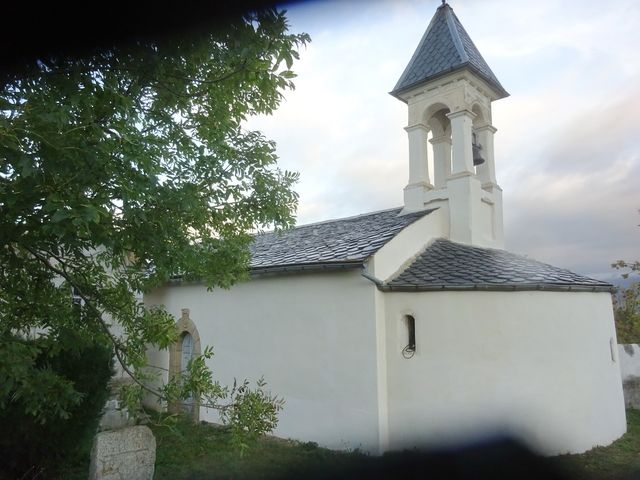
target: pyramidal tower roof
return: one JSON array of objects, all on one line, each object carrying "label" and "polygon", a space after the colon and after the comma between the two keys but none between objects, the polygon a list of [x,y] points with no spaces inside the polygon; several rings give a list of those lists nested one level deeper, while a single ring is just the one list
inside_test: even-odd
[{"label": "pyramidal tower roof", "polygon": [[445,2],[437,9],[414,54],[394,88],[391,94],[397,97],[402,92],[420,84],[456,70],[467,68],[487,82],[495,91],[499,98],[503,98],[509,95],[500,83],[474,44],[450,6]]}]

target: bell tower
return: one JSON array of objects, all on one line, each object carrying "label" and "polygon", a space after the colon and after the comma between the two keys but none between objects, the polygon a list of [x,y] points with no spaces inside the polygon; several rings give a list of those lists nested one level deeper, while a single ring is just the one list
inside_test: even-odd
[{"label": "bell tower", "polygon": [[[444,1],[438,8],[410,61],[391,94],[408,105],[408,125],[406,129],[409,141],[409,179],[404,191],[404,212],[440,207],[448,212],[448,233],[451,240],[462,243],[499,248],[504,248],[501,189],[496,181],[493,138],[496,131],[491,121],[491,102],[509,96],[483,58],[449,5]],[[429,156],[432,156],[433,176],[429,171]]]}]

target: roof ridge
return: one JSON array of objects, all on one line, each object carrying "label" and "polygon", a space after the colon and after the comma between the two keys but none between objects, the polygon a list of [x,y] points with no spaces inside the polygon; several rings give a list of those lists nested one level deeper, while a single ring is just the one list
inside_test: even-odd
[{"label": "roof ridge", "polygon": [[451,11],[453,23],[456,31],[457,37],[464,46],[467,40],[469,44],[464,49],[468,65],[480,76],[486,81],[503,92],[506,97],[508,94],[483,56],[473,40],[462,24],[462,23],[452,10]]},{"label": "roof ridge", "polygon": [[404,82],[405,78],[410,72],[414,63],[421,52],[428,35],[432,29],[438,17],[437,11],[444,7],[444,5],[437,8],[436,13],[431,19],[418,45],[403,72],[392,91],[393,92],[399,89],[400,85]]},{"label": "roof ridge", "polygon": [[461,64],[469,63],[470,61],[469,56],[464,46],[460,37],[460,32],[455,24],[454,19],[455,14],[452,9],[449,5],[445,3],[439,8],[449,7],[444,9],[444,13],[448,28],[451,33],[452,39],[455,46],[461,59]]}]

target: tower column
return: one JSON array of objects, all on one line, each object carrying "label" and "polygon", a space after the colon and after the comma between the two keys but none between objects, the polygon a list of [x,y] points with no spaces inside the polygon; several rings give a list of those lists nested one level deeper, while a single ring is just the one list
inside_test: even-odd
[{"label": "tower column", "polygon": [[451,123],[452,151],[452,176],[469,174],[472,175],[475,173],[473,163],[472,141],[473,119],[476,115],[469,110],[464,109],[447,115]]},{"label": "tower column", "polygon": [[431,139],[430,142],[433,146],[434,156],[434,185],[436,189],[443,188],[445,187],[447,178],[451,175],[451,139],[447,134]]},{"label": "tower column", "polygon": [[478,176],[482,184],[482,187],[490,191],[497,186],[496,173],[495,174],[494,140],[494,134],[498,130],[491,125],[487,124],[475,129],[478,141],[482,147],[482,155],[485,160],[485,162],[477,167]]},{"label": "tower column", "polygon": [[416,210],[420,210],[424,208],[424,196],[425,192],[433,188],[429,178],[428,159],[428,145],[427,141],[428,127],[422,123],[418,123],[404,128],[408,132],[409,146],[409,180],[407,185],[404,190],[405,209],[411,211]]},{"label": "tower column", "polygon": [[428,168],[428,154],[427,141],[428,127],[421,123],[405,127],[408,134],[409,144],[409,166],[410,168],[408,185],[421,184],[426,184],[431,187]]}]

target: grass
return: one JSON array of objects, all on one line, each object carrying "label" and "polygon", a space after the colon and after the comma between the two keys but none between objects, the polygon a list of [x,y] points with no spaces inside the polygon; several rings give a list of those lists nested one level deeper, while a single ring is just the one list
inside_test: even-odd
[{"label": "grass", "polygon": [[[155,480],[237,479],[308,478],[310,473],[329,468],[333,471],[343,471],[367,463],[374,463],[374,459],[358,452],[339,452],[321,448],[312,442],[304,443],[268,437],[258,440],[242,455],[230,445],[229,434],[225,428],[204,423],[194,424],[179,419],[174,426],[151,425],[157,443]],[[590,480],[604,480],[640,478],[640,410],[627,410],[628,433],[608,447],[598,447],[580,455],[565,455],[552,458],[550,463],[571,478]],[[88,459],[82,462],[65,469],[64,480],[85,479],[88,471]]]},{"label": "grass", "polygon": [[242,454],[231,446],[228,432],[225,428],[202,423],[193,425],[180,420],[174,429],[157,425],[152,427],[157,443],[155,479],[249,479],[305,476],[305,472],[317,469],[329,464],[338,468],[344,468],[366,457],[362,454],[357,452],[338,452],[320,448],[313,442],[303,443],[279,439],[274,437],[265,437],[252,443],[249,450]]},{"label": "grass", "polygon": [[[156,468],[156,479],[220,479],[225,478],[248,479],[284,476],[288,478],[303,477],[303,473],[328,466],[336,470],[341,470],[362,462],[367,457],[357,452],[337,452],[318,447],[312,443],[301,443],[269,437],[257,441],[245,455],[241,456],[229,446],[228,435],[223,428],[203,424],[195,425],[179,422],[174,432],[165,427],[153,427],[158,444]],[[635,477],[631,475],[640,471],[640,410],[627,410],[628,433],[608,447],[598,447],[580,455],[565,455],[553,458],[551,463],[571,478],[609,480]]]},{"label": "grass", "polygon": [[629,478],[640,478],[640,410],[628,409],[627,414],[627,432],[623,437],[606,447],[597,447],[583,454],[575,455],[565,455],[557,457],[554,460],[560,467],[577,478],[598,479],[607,480]]}]

